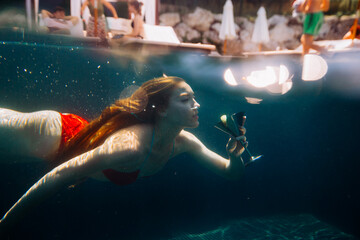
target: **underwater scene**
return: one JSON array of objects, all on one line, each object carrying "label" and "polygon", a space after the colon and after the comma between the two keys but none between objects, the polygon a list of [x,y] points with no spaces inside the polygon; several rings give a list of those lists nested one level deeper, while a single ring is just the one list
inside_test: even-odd
[{"label": "underwater scene", "polygon": [[[243,178],[235,181],[226,180],[201,166],[188,155],[182,154],[171,159],[165,167],[156,175],[138,180],[133,184],[121,187],[111,183],[89,179],[71,188],[64,187],[26,213],[9,239],[180,239],[358,239],[360,235],[358,224],[360,194],[359,127],[360,111],[360,60],[358,52],[345,52],[322,56],[327,64],[327,73],[317,81],[304,81],[301,56],[285,55],[230,57],[211,56],[190,52],[174,51],[166,52],[126,51],[83,45],[73,42],[63,43],[43,41],[35,35],[28,41],[12,40],[8,35],[15,34],[2,31],[0,45],[0,107],[25,112],[48,110],[76,114],[88,120],[96,118],[102,110],[121,96],[128,96],[145,81],[165,75],[182,77],[191,86],[199,103],[199,127],[187,130],[196,135],[209,149],[227,158],[226,145],[229,137],[214,127],[222,115],[244,111],[247,118],[245,125],[249,151],[255,155],[264,155],[260,159],[247,166]],[[1,148],[0,163],[0,202],[1,216],[37,181],[52,168],[44,162],[34,161],[23,162],[23,157],[9,155]],[[283,80],[282,84],[272,82],[267,84],[251,78],[263,74],[270,79],[269,70]],[[244,151],[243,159],[248,161],[249,155]]]}]

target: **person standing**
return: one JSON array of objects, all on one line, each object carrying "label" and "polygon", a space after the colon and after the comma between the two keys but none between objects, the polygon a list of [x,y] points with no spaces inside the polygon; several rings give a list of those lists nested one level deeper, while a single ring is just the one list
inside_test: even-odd
[{"label": "person standing", "polygon": [[[91,15],[89,18],[86,30],[87,32],[87,36],[90,37],[100,37],[101,40],[105,40],[107,35],[106,28],[106,21],[104,13],[104,6],[108,8],[111,11],[114,18],[119,18],[115,9],[110,3],[105,0],[88,0],[83,3],[83,4],[81,8],[81,16],[84,11],[86,7],[88,7]],[[95,9],[97,9],[97,16],[96,33],[95,31]],[[97,2],[97,6],[95,6],[95,2]]]},{"label": "person standing", "polygon": [[314,37],[318,35],[324,20],[324,16],[323,12],[328,10],[330,4],[329,0],[305,0],[301,6],[299,10],[305,14],[303,26],[303,34],[301,38],[301,42],[303,47],[303,55],[309,53],[310,49],[313,49],[320,52],[325,52],[326,49],[318,45],[313,43]]}]

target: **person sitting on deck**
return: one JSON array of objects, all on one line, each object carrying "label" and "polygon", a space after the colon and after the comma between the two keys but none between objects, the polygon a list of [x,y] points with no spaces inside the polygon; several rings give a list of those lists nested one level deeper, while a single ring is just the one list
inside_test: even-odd
[{"label": "person sitting on deck", "polygon": [[129,17],[133,16],[133,20],[131,22],[132,31],[131,32],[127,34],[122,34],[116,35],[112,38],[114,39],[120,39],[120,41],[130,38],[133,38],[144,39],[145,35],[144,24],[141,7],[142,7],[143,3],[136,0],[130,0],[128,3],[128,7]]},{"label": "person sitting on deck", "polygon": [[66,16],[65,13],[65,9],[59,6],[57,6],[52,14],[51,12],[50,12],[46,10],[42,10],[41,12],[44,23],[50,33],[59,34],[66,34],[70,35],[70,29],[74,26],[79,22],[79,18],[75,16]]}]

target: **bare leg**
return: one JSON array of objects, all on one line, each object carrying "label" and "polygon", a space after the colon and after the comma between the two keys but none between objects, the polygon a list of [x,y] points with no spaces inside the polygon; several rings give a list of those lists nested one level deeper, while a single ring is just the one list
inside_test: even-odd
[{"label": "bare leg", "polygon": [[7,109],[0,108],[0,152],[43,159],[51,159],[56,153],[60,145],[62,128],[61,116],[58,112],[52,111],[42,111],[30,113],[23,113]]},{"label": "bare leg", "polygon": [[325,48],[313,43],[313,35],[303,34],[301,38],[301,40],[303,47],[303,55],[308,54],[310,49],[313,49],[321,53],[325,53],[326,51],[326,49]]},{"label": "bare leg", "polygon": [[303,56],[306,54],[308,54],[310,49],[309,44],[310,40],[309,37],[313,37],[312,36],[305,34],[303,34],[301,38],[301,42],[303,47],[303,53],[302,51]]}]

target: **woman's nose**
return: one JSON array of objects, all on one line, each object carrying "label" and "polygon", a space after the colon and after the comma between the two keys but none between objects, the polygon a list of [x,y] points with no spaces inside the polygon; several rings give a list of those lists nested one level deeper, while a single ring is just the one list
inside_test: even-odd
[{"label": "woman's nose", "polygon": [[192,109],[196,109],[200,108],[200,104],[195,100],[194,101],[194,107],[193,105]]}]

